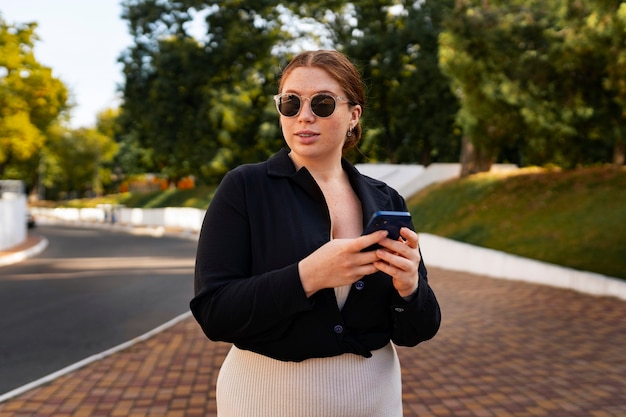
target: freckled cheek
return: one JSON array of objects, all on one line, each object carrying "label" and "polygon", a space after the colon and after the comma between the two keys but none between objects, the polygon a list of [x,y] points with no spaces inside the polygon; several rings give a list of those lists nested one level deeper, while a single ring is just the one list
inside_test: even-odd
[{"label": "freckled cheek", "polygon": [[292,135],[295,130],[294,131],[294,126],[292,122],[288,120],[281,120],[281,125],[280,123],[281,130],[284,136],[288,136]]}]

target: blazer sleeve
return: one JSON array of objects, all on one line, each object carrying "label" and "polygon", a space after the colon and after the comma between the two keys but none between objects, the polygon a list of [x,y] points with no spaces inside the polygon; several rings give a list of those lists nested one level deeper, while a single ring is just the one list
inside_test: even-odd
[{"label": "blazer sleeve", "polygon": [[207,210],[200,233],[196,257],[194,284],[195,295],[190,303],[192,313],[209,339],[230,342],[256,342],[280,338],[288,329],[293,319],[298,313],[311,310],[313,304],[306,296],[300,280],[297,263],[258,275],[251,275],[250,268],[253,246],[250,223],[248,194],[243,176],[234,171],[225,176]]},{"label": "blazer sleeve", "polygon": [[[428,273],[420,250],[420,263],[418,267],[418,291],[407,301],[396,292],[391,307],[393,320],[392,341],[398,346],[414,346],[435,336],[440,327],[441,319],[441,313],[439,304],[433,291],[428,282]],[[408,211],[406,201],[394,191],[392,199],[396,201],[394,205],[404,211]]]},{"label": "blazer sleeve", "polygon": [[425,266],[421,260],[419,270],[419,281],[417,293],[408,301],[396,294],[392,307],[393,323],[392,336],[392,340],[396,345],[403,346],[414,346],[435,336],[439,329],[441,321],[441,314],[440,307],[433,291],[429,285]]}]

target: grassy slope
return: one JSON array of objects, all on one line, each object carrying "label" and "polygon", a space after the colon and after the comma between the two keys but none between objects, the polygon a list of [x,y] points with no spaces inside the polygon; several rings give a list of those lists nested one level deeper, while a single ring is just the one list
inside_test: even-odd
[{"label": "grassy slope", "polygon": [[597,167],[563,172],[526,169],[513,174],[483,174],[435,185],[421,192],[408,202],[414,216],[416,227],[421,231],[548,262],[626,279],[626,168]]}]

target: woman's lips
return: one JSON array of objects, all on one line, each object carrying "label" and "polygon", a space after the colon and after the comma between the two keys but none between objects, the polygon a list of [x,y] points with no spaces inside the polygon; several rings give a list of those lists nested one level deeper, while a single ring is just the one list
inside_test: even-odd
[{"label": "woman's lips", "polygon": [[310,143],[314,141],[315,141],[315,139],[319,137],[319,134],[315,132],[309,131],[300,131],[295,133],[295,136],[299,138],[302,143]]}]

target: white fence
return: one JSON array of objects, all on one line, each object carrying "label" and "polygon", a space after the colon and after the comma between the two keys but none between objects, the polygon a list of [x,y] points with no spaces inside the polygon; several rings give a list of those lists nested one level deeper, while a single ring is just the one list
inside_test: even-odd
[{"label": "white fence", "polygon": [[48,218],[58,220],[91,224],[113,224],[131,227],[149,227],[170,229],[176,231],[199,232],[206,210],[191,208],[179,208],[173,207],[167,208],[143,209],[104,205],[97,208],[41,208],[33,207],[31,210],[38,219],[44,220]]}]

